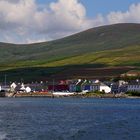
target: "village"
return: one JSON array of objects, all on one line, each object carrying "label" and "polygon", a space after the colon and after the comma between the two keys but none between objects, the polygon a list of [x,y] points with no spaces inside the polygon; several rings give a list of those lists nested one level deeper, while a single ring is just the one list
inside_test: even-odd
[{"label": "village", "polygon": [[22,83],[17,82],[13,82],[1,84],[0,87],[0,96],[3,97],[22,97],[38,96],[57,97],[65,96],[84,95],[90,93],[90,95],[97,93],[101,94],[112,95],[123,95],[127,93],[135,93],[134,96],[139,96],[140,90],[140,80],[138,79],[126,81],[125,80],[111,81],[101,81],[97,79],[90,80],[86,79],[82,79],[66,80],[59,80],[55,81],[55,79],[52,79],[52,81],[45,81],[47,82],[42,81],[38,82],[26,83],[20,82]]}]

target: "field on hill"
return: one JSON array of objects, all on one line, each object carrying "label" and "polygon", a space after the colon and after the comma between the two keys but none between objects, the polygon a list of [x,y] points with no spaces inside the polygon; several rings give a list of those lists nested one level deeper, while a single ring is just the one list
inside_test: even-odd
[{"label": "field on hill", "polygon": [[[54,41],[27,45],[23,45],[0,43],[0,79],[2,79],[5,74],[9,75],[9,80],[17,79],[17,80],[21,79],[32,80],[41,79],[45,79],[53,77],[66,78],[64,77],[71,78],[72,74],[76,76],[73,77],[86,77],[83,73],[91,73],[86,76],[89,77],[93,77],[96,75],[84,69],[92,68],[93,73],[95,68],[104,68],[100,74],[100,76],[104,75],[104,69],[108,67],[112,70],[115,76],[124,72],[134,69],[140,69],[140,24],[117,24],[113,25],[99,27],[88,30],[65,38]],[[122,71],[114,70],[111,67],[121,67]],[[73,74],[72,71],[78,71]]]}]

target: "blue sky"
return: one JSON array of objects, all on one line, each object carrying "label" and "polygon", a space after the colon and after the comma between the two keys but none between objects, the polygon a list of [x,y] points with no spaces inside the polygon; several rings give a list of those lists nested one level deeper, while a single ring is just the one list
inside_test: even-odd
[{"label": "blue sky", "polygon": [[[120,11],[124,12],[124,11],[128,10],[129,6],[135,3],[139,3],[140,1],[140,0],[79,0],[85,7],[87,11],[87,16],[90,17],[94,17],[98,14],[100,13],[104,15],[105,15],[111,12],[112,11]],[[45,4],[47,3],[48,4],[54,1],[55,2],[58,0],[37,0],[38,3]]]},{"label": "blue sky", "polygon": [[29,43],[40,42],[44,41],[53,40],[74,34],[85,30],[99,26],[122,23],[140,23],[140,0],[0,0],[0,42],[19,43]]}]

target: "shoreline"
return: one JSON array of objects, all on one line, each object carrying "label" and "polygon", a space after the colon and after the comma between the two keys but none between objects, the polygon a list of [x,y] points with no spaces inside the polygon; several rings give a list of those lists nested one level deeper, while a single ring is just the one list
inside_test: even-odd
[{"label": "shoreline", "polygon": [[126,94],[78,94],[66,96],[62,95],[64,96],[58,95],[54,95],[51,93],[44,94],[40,93],[30,93],[32,94],[26,93],[19,93],[21,94],[17,93],[19,94],[14,94],[10,96],[7,96],[7,95],[3,98],[29,98],[33,97],[38,98],[70,98],[68,97],[77,98],[100,98],[98,99],[103,98],[109,98],[116,99],[121,98],[136,99],[140,99],[140,97],[138,96],[130,96]]}]

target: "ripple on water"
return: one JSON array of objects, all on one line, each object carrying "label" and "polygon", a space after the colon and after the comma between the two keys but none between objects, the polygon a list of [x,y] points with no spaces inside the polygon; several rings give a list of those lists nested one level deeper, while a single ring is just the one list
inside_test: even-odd
[{"label": "ripple on water", "polygon": [[121,139],[130,140],[140,140],[139,129],[140,131],[140,100],[134,100],[122,99],[118,100],[110,99],[71,99],[67,98],[59,99],[37,98],[19,99],[4,99],[4,101],[0,102],[0,140],[61,140],[123,140]]},{"label": "ripple on water", "polygon": [[0,140],[6,140],[6,138],[7,134],[4,132],[0,132]]}]

